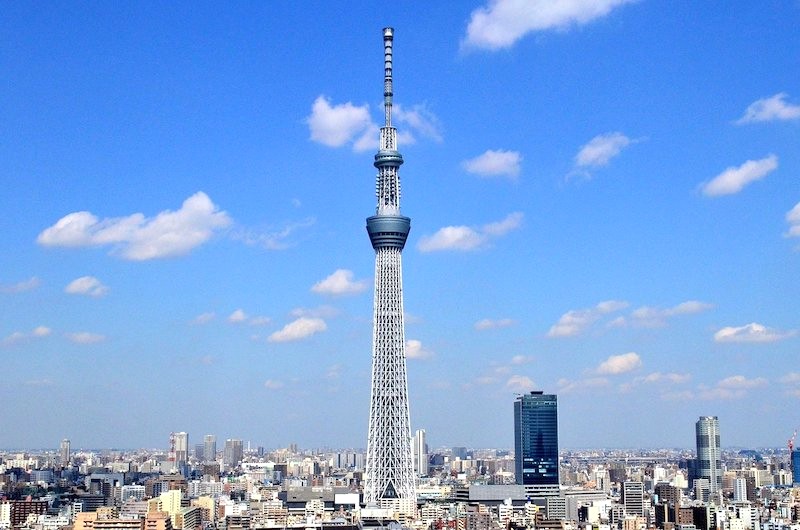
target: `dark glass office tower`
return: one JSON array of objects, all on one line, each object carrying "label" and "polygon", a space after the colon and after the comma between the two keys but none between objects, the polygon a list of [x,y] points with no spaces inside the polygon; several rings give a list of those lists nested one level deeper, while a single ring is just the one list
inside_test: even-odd
[{"label": "dark glass office tower", "polygon": [[518,397],[514,402],[515,448],[515,471],[517,484],[537,486],[556,486],[556,492],[559,483],[557,396],[539,391],[534,391]]}]

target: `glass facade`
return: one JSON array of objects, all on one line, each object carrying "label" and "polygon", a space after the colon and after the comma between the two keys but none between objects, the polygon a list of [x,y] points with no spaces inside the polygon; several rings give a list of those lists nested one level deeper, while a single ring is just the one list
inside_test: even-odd
[{"label": "glass facade", "polygon": [[516,483],[523,485],[559,485],[557,400],[557,396],[536,391],[518,397],[514,403],[515,465]]},{"label": "glass facade", "polygon": [[791,453],[791,465],[793,476],[793,486],[800,486],[800,450],[794,448]]},{"label": "glass facade", "polygon": [[696,440],[697,456],[696,473],[698,478],[708,479],[709,484],[710,493],[715,494],[721,491],[722,487],[722,473],[719,422],[717,416],[701,416],[696,423]]}]

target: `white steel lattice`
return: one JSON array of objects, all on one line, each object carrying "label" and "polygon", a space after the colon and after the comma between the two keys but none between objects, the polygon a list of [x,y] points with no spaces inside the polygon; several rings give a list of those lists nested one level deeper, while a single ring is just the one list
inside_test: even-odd
[{"label": "white steel lattice", "polygon": [[382,248],[376,253],[372,383],[368,444],[366,463],[365,501],[370,504],[382,498],[416,498],[411,450],[410,419],[407,385],[403,312],[401,251],[396,248]]},{"label": "white steel lattice", "polygon": [[385,75],[384,84],[385,125],[381,130],[379,151],[375,156],[375,165],[378,169],[376,181],[377,208],[376,215],[367,219],[367,229],[376,252],[373,325],[372,380],[364,491],[364,500],[367,505],[384,505],[388,502],[397,501],[414,509],[416,505],[416,493],[411,450],[411,436],[404,334],[401,254],[410,226],[410,220],[400,215],[400,188],[399,167],[402,163],[402,158],[397,150],[397,132],[391,125],[392,91],[392,49],[393,29],[384,28]]}]

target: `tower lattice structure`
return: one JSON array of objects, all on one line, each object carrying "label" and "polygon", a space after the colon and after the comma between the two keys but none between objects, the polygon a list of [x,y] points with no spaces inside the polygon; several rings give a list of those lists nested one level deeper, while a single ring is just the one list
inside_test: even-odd
[{"label": "tower lattice structure", "polygon": [[379,151],[375,156],[374,165],[377,169],[376,188],[377,202],[376,215],[367,218],[367,231],[376,254],[373,326],[372,379],[364,493],[364,501],[369,505],[383,505],[390,500],[401,500],[408,504],[417,502],[411,450],[411,436],[405,349],[401,253],[410,229],[410,218],[400,215],[400,188],[399,167],[404,161],[397,148],[397,131],[392,125],[392,58],[393,28],[383,28],[385,66],[384,91],[385,124],[380,131]]}]

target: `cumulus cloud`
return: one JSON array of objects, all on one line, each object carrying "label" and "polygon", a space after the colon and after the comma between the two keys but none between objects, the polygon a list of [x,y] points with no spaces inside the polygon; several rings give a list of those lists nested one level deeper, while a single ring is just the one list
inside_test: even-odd
[{"label": "cumulus cloud", "polygon": [[292,237],[298,232],[314,225],[316,220],[313,216],[299,221],[292,222],[278,228],[268,228],[263,230],[257,229],[240,229],[235,231],[231,234],[231,238],[250,246],[263,248],[269,250],[284,250],[293,246],[294,242]]},{"label": "cumulus cloud", "polygon": [[474,158],[462,162],[462,167],[468,172],[484,177],[508,177],[514,179],[519,175],[522,158],[519,152],[506,150],[487,150],[486,152]]},{"label": "cumulus cloud", "polygon": [[268,379],[264,382],[264,387],[267,389],[271,390],[275,390],[280,389],[284,387],[284,383],[278,380]]},{"label": "cumulus cloud", "polygon": [[607,15],[615,8],[635,0],[490,0],[488,4],[473,11],[461,47],[494,50],[511,47],[520,39],[532,32],[551,30],[565,30],[575,26],[581,26]]},{"label": "cumulus cloud", "polygon": [[746,396],[749,390],[767,385],[767,380],[760,377],[749,379],[742,375],[734,375],[721,380],[712,388],[701,387],[696,395],[701,399],[708,400],[719,400],[740,399]]},{"label": "cumulus cloud", "polygon": [[368,105],[356,106],[349,102],[335,105],[331,105],[330,100],[326,97],[321,95],[313,102],[311,114],[306,119],[309,126],[311,140],[330,147],[340,147],[355,140],[371,132],[375,127],[370,117]]},{"label": "cumulus cloud", "polygon": [[506,388],[514,392],[524,393],[529,391],[535,388],[535,383],[530,377],[521,375],[511,375],[505,384]]},{"label": "cumulus cloud", "polygon": [[93,344],[102,342],[107,339],[105,336],[100,334],[89,332],[75,332],[71,333],[66,333],[65,335],[67,339],[74,343],[79,344]]},{"label": "cumulus cloud", "polygon": [[478,227],[458,226],[448,226],[440,229],[432,235],[421,236],[418,249],[423,252],[446,251],[450,250],[461,251],[472,251],[487,247],[493,239],[500,237],[521,226],[524,215],[520,212],[510,213],[504,220]]},{"label": "cumulus cloud", "polygon": [[4,293],[13,294],[29,291],[37,288],[41,283],[40,279],[34,276],[26,280],[11,284],[6,284],[0,285],[0,292]]},{"label": "cumulus cloud", "polygon": [[486,318],[475,322],[474,327],[475,329],[480,331],[510,327],[516,324],[515,320],[509,318],[499,319],[490,319]]},{"label": "cumulus cloud", "polygon": [[786,214],[786,220],[789,225],[789,229],[785,236],[790,237],[800,237],[800,201]]},{"label": "cumulus cloud", "polygon": [[517,365],[528,364],[534,360],[533,356],[520,355],[516,355],[512,357],[511,362],[512,365]]},{"label": "cumulus cloud", "polygon": [[638,308],[632,311],[629,318],[619,317],[610,324],[617,326],[629,325],[637,327],[664,327],[669,319],[676,316],[694,314],[706,311],[714,308],[713,304],[703,302],[694,300],[689,300],[668,308],[663,308],[644,306]]},{"label": "cumulus cloud", "polygon": [[558,393],[563,394],[572,393],[580,391],[609,386],[609,380],[603,377],[591,377],[586,379],[571,380],[566,378],[562,378],[557,381],[558,388]]},{"label": "cumulus cloud", "polygon": [[624,148],[631,144],[632,140],[625,135],[619,132],[612,132],[593,137],[588,143],[581,147],[575,158],[575,165],[580,168],[597,167],[607,165],[611,159],[619,155]]},{"label": "cumulus cloud", "polygon": [[421,341],[415,339],[411,339],[406,341],[405,348],[406,358],[411,359],[429,359],[433,356],[433,352],[423,347]]},{"label": "cumulus cloud", "polygon": [[166,210],[149,219],[139,212],[126,217],[100,219],[88,211],[75,212],[67,215],[39,234],[37,241],[40,245],[59,247],[94,247],[111,245],[111,254],[135,261],[174,257],[184,255],[209,240],[216,231],[229,225],[231,220],[226,212],[219,210],[205,193],[197,192],[183,202],[182,207],[176,211]]},{"label": "cumulus cloud", "polygon": [[625,309],[628,305],[626,301],[608,300],[599,303],[592,308],[571,310],[565,313],[559,318],[558,322],[549,329],[547,336],[552,338],[576,336],[583,332],[605,315]]},{"label": "cumulus cloud", "polygon": [[607,375],[616,375],[626,373],[636,369],[642,366],[642,362],[640,357],[635,351],[623,354],[610,356],[598,366],[597,371],[598,374]]},{"label": "cumulus cloud", "polygon": [[200,325],[206,324],[212,321],[216,318],[216,314],[213,312],[205,312],[195,317],[192,321],[193,324]]},{"label": "cumulus cloud", "polygon": [[85,276],[75,279],[66,286],[64,291],[69,294],[83,295],[97,298],[105,296],[108,292],[108,287],[95,277],[91,276]]},{"label": "cumulus cloud", "polygon": [[0,345],[8,347],[36,338],[40,338],[48,336],[52,333],[51,329],[45,326],[38,326],[29,332],[16,331],[3,338],[0,342]]},{"label": "cumulus cloud", "polygon": [[343,269],[338,269],[324,279],[314,284],[311,289],[315,293],[327,295],[349,295],[361,293],[368,288],[368,280],[354,280],[354,274],[351,270]]},{"label": "cumulus cloud", "polygon": [[786,101],[788,94],[784,93],[779,93],[770,97],[760,99],[749,105],[744,114],[736,123],[743,124],[756,122],[779,121],[786,121],[800,119],[800,105],[791,104]]},{"label": "cumulus cloud", "polygon": [[[422,136],[438,142],[442,142],[441,126],[438,118],[423,104],[413,105],[409,107],[395,103],[393,106],[393,113],[394,121],[405,126],[407,133],[405,137],[405,143],[413,143],[415,139],[414,133]],[[374,149],[375,144],[369,146]]]},{"label": "cumulus cloud", "polygon": [[653,372],[644,376],[637,377],[626,383],[620,385],[621,392],[627,392],[640,385],[648,385],[658,387],[656,388],[664,387],[686,383],[691,379],[691,375],[687,373],[677,373],[671,372],[665,373],[657,372]]},{"label": "cumulus cloud", "polygon": [[247,314],[241,309],[237,309],[231,313],[227,318],[228,322],[233,323],[240,323],[244,322],[249,318]]},{"label": "cumulus cloud", "polygon": [[702,194],[712,197],[739,193],[743,188],[751,183],[761,179],[773,171],[778,167],[778,156],[771,154],[764,158],[757,160],[749,160],[737,167],[729,167],[710,181],[701,185]]},{"label": "cumulus cloud", "polygon": [[301,317],[287,324],[280,330],[273,333],[268,337],[268,341],[277,343],[301,340],[323,331],[327,330],[327,325],[324,320],[320,318]]},{"label": "cumulus cloud", "polygon": [[723,327],[714,334],[714,339],[716,342],[753,343],[766,343],[779,341],[796,335],[797,331],[793,330],[787,331],[780,331],[754,322],[738,327]]}]

